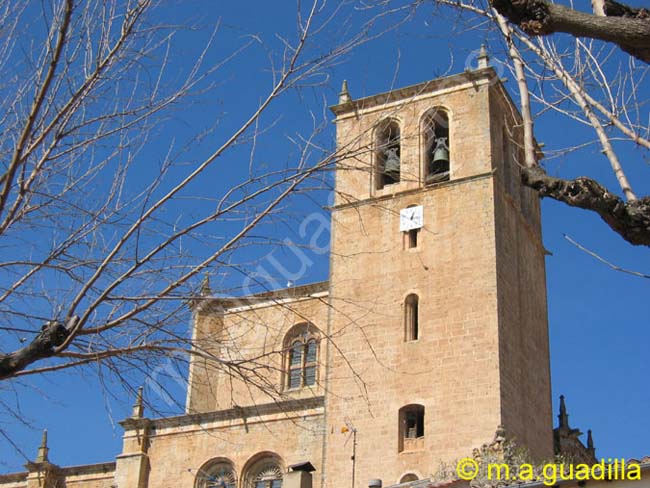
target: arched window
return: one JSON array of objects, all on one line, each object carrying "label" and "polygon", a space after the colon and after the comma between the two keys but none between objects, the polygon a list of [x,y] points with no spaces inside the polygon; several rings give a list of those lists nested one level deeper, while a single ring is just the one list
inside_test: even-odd
[{"label": "arched window", "polygon": [[424,148],[423,146],[425,183],[428,184],[449,180],[450,166],[449,118],[447,113],[444,109],[436,108],[431,110],[424,116],[422,126]]},{"label": "arched window", "polygon": [[424,418],[425,410],[423,405],[416,404],[413,404],[402,407],[399,411],[399,439],[398,448],[400,452],[405,451],[410,451],[423,449],[424,445],[423,440],[425,434],[424,423]]},{"label": "arched window", "polygon": [[419,336],[419,300],[417,294],[411,294],[406,297],[404,309],[405,311],[404,323],[405,333],[405,342],[417,340]]},{"label": "arched window", "polygon": [[236,488],[237,480],[233,465],[228,459],[218,458],[210,461],[200,468],[196,477],[195,488]]},{"label": "arched window", "polygon": [[308,386],[316,385],[317,376],[319,336],[315,327],[310,324],[299,324],[290,330],[285,339],[286,363],[285,385],[287,389],[296,389]]},{"label": "arched window", "polygon": [[413,473],[408,473],[401,477],[401,478],[399,482],[400,484],[405,483],[417,481],[419,479],[417,475]]},{"label": "arched window", "polygon": [[244,488],[282,488],[283,473],[282,464],[277,455],[269,454],[260,456],[245,469],[246,474]]},{"label": "arched window", "polygon": [[375,143],[375,158],[376,162],[375,173],[375,185],[376,189],[381,189],[385,186],[399,182],[401,177],[401,156],[400,127],[397,121],[393,120],[382,121],[376,130]]}]

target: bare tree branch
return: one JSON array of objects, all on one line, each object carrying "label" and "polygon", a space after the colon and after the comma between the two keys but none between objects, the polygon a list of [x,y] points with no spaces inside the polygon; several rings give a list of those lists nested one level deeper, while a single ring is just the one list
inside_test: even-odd
[{"label": "bare tree branch", "polygon": [[493,7],[502,15],[530,35],[548,35],[558,32],[562,32],[581,37],[587,37],[615,43],[625,51],[640,60],[650,64],[650,12],[646,9],[635,9],[610,0],[606,1],[603,11],[606,16],[587,14],[559,4],[549,2],[545,0],[492,0]]},{"label": "bare tree branch", "polygon": [[564,233],[564,238],[569,242],[582,251],[588,254],[593,257],[600,262],[606,265],[616,271],[618,271],[635,276],[643,278],[650,279],[650,275],[636,271],[627,269],[612,263],[593,251],[580,244],[571,237],[565,234]]},{"label": "bare tree branch", "polygon": [[[609,227],[633,245],[650,245],[650,210],[647,197],[637,197],[623,164],[631,166],[636,162],[621,158],[620,141],[630,141],[642,151],[650,149],[650,131],[644,97],[638,97],[639,89],[646,83],[648,67],[637,67],[632,60],[626,73],[610,50],[595,41],[571,40],[549,37],[529,37],[533,35],[552,33],[544,31],[533,31],[539,24],[525,24],[536,15],[548,15],[569,10],[565,7],[543,1],[495,0],[491,3],[494,8],[487,8],[480,2],[469,0],[461,2],[436,0],[441,4],[490,19],[506,46],[506,62],[517,82],[520,107],[524,130],[524,149],[525,155],[521,173],[524,184],[538,191],[539,195],[597,213]],[[532,132],[535,119],[549,112],[554,112],[566,118],[567,122],[575,121],[592,129],[602,154],[606,157],[625,199],[620,197],[592,178],[565,179],[549,176],[541,164]],[[618,16],[620,22],[636,21],[646,24],[650,21],[646,9],[629,9],[619,3],[594,1],[593,9],[598,10],[601,6],[608,16]],[[574,155],[569,161],[578,161],[577,151],[593,145],[594,141],[556,150],[557,155]],[[585,14],[579,14],[596,22],[618,20]],[[501,15],[522,28],[522,32],[512,28],[503,21]],[[590,173],[585,167],[581,172]]]},{"label": "bare tree branch", "polygon": [[631,244],[650,246],[650,196],[626,202],[605,188],[594,180],[586,177],[569,180],[552,177],[546,174],[541,167],[523,169],[522,174],[523,182],[528,186],[534,189],[543,197],[549,197],[572,206],[596,212],[606,222],[609,227]]},{"label": "bare tree branch", "polygon": [[29,365],[36,361],[53,356],[56,352],[56,348],[60,346],[70,334],[75,322],[79,319],[75,316],[68,324],[64,325],[57,321],[51,321],[45,324],[35,338],[26,346],[14,352],[7,354],[0,354],[0,380],[11,377]]},{"label": "bare tree branch", "polygon": [[[369,17],[353,29],[339,27],[340,14],[354,15],[352,5],[315,0],[297,5],[296,30],[273,33],[272,41],[256,36],[240,37],[233,50],[215,55],[221,22],[217,21],[196,56],[172,67],[174,42],[182,31],[200,31],[192,26],[164,24],[166,3],[154,0],[90,2],[57,0],[48,14],[49,31],[31,33],[34,52],[14,50],[12,41],[0,46],[0,70],[12,72],[0,85],[0,126],[4,135],[0,151],[0,203],[0,244],[4,253],[0,262],[0,327],[3,349],[0,353],[0,381],[97,363],[119,376],[118,363],[145,369],[149,360],[180,351],[196,354],[211,354],[193,342],[186,328],[191,312],[186,305],[197,296],[198,274],[226,268],[246,274],[251,263],[233,263],[232,256],[250,247],[286,245],[281,239],[258,239],[256,229],[282,219],[286,202],[311,188],[330,186],[329,172],[337,158],[353,157],[368,148],[339,148],[338,152],[317,140],[329,122],[326,112],[289,141],[297,148],[291,164],[264,161],[255,149],[276,124],[265,119],[271,107],[304,87],[321,86],[329,80],[329,69],[356,47],[401,24],[402,19],[385,27],[381,21],[386,15],[410,15],[410,8],[394,8]],[[260,49],[270,58],[269,67],[259,69],[272,81],[246,115],[222,125],[218,119],[179,141],[157,140],[174,108],[187,109],[201,97],[216,98],[228,64],[250,49]],[[1,10],[4,35],[19,36],[24,16],[39,15],[24,8]],[[268,390],[254,357],[250,365],[237,363],[238,375],[251,374],[252,385]],[[243,157],[248,171],[239,172],[240,149],[249,143],[250,151]],[[319,38],[332,39],[333,28],[342,33],[336,46]]]}]

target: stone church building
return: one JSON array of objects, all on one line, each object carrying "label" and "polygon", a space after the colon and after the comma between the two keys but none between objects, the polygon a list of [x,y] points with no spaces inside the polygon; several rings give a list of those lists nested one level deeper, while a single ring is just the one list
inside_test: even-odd
[{"label": "stone church building", "polygon": [[[329,281],[236,298],[203,298],[194,304],[193,338],[203,353],[192,357],[185,415],[166,418],[146,418],[140,397],[130,418],[123,421],[123,449],[113,462],[73,467],[58,467],[49,458],[46,440],[25,472],[0,476],[0,488],[72,487],[87,488],[321,488],[366,487],[370,479],[381,479],[386,486],[430,477],[442,462],[450,462],[491,441],[499,428],[528,448],[536,459],[548,459],[559,449],[593,457],[593,445],[583,446],[564,411],[559,427],[553,431],[544,253],[537,195],[520,184],[518,164],[522,159],[521,116],[484,54],[474,70],[360,99],[351,99],[345,84],[337,105],[333,106],[340,156],[335,177],[336,199],[332,207]],[[232,365],[242,358],[254,358],[255,387],[242,380],[236,367],[224,366],[217,358]]]}]

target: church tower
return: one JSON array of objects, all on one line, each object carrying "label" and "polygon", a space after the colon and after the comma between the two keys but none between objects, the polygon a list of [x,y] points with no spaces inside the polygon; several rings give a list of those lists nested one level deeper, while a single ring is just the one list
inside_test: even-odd
[{"label": "church tower", "polygon": [[332,213],[332,238],[329,297],[330,310],[325,409],[326,437],[323,456],[326,487],[350,486],[352,443],[344,432],[356,431],[355,477],[361,487],[371,478],[381,478],[386,485],[430,476],[440,463],[469,455],[477,447],[492,440],[498,426],[539,459],[553,456],[549,354],[544,259],[538,202],[535,193],[521,185],[518,167],[523,158],[521,118],[495,73],[483,57],[479,69],[353,101],[345,84],[338,104],[334,108],[339,157],[336,175],[336,198]]}]

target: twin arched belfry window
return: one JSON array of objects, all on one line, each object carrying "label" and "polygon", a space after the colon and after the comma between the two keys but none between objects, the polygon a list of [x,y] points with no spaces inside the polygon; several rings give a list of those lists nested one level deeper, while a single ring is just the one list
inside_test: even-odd
[{"label": "twin arched belfry window", "polygon": [[[441,108],[433,108],[426,113],[421,121],[420,128],[422,145],[421,146],[421,159],[423,161],[424,181],[426,185],[449,180],[450,167],[449,117],[447,111]],[[379,123],[375,132],[375,163],[374,180],[376,189],[381,189],[388,185],[399,183],[402,179],[402,159],[403,155],[402,146],[402,136],[399,121],[392,119],[386,119]]]}]

